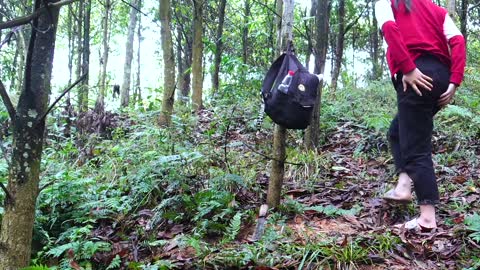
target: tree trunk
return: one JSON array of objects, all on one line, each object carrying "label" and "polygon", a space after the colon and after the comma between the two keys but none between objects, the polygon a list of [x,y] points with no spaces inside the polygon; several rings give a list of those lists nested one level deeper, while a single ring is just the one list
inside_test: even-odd
[{"label": "tree trunk", "polygon": [[183,34],[182,30],[182,26],[179,22],[176,29],[177,30],[176,49],[176,54],[177,74],[179,83],[178,86],[179,91],[177,91],[178,102],[183,105],[187,103],[188,97],[188,92],[184,97],[183,91],[185,82],[183,76],[184,78],[184,73],[186,72],[185,67],[186,62],[183,57],[186,57],[186,52],[182,53],[185,49],[183,46],[183,40],[182,38]]},{"label": "tree trunk", "polygon": [[[327,51],[328,49],[328,42],[330,5],[328,0],[319,0],[319,1],[316,7],[315,20],[316,24],[315,41],[316,45],[314,49],[315,63],[314,73],[319,74],[323,74],[325,69]],[[317,99],[313,110],[311,124],[307,129],[305,133],[305,145],[307,149],[314,149],[319,146],[320,136],[320,127],[321,99],[323,87],[323,82],[320,82],[318,92]]]},{"label": "tree trunk", "polygon": [[343,58],[344,47],[345,29],[345,0],[338,0],[338,27],[336,45],[335,52],[335,56],[332,76],[331,87],[334,93],[337,89],[338,79],[341,69],[342,62]]},{"label": "tree trunk", "polygon": [[[267,194],[267,203],[270,208],[275,208],[280,204],[280,200],[284,174],[284,164],[286,157],[286,140],[287,130],[285,127],[275,124],[273,150],[273,156],[275,160],[272,161],[272,167]],[[283,12],[283,21],[281,29],[282,36],[281,37],[281,48],[286,49],[288,42],[292,41],[293,37],[294,2],[294,0],[284,0],[285,8]]]},{"label": "tree trunk", "polygon": [[[74,25],[73,20],[74,14],[72,6],[68,6],[68,16],[67,20],[68,26],[67,34],[68,38],[68,72],[69,76],[68,85],[72,85],[73,73],[73,64],[75,52],[75,48],[74,43],[75,45]],[[71,127],[72,123],[71,118],[72,118],[71,97],[70,92],[68,92],[66,98],[65,106],[64,111],[64,119],[65,123],[64,136],[68,139],[71,135]]]},{"label": "tree trunk", "polygon": [[[136,8],[130,7],[130,13],[128,30],[126,48],[126,54],[124,68],[124,72],[123,83],[121,87],[121,107],[127,107],[129,103],[131,82],[132,74],[131,75],[134,49],[133,50],[134,44],[134,40],[137,18],[137,14],[138,12]],[[132,0],[131,3],[132,6],[137,7],[138,5],[138,0]]]},{"label": "tree trunk", "polygon": [[219,6],[218,17],[219,15],[219,20],[217,28],[216,37],[215,48],[216,48],[214,56],[214,70],[212,75],[212,79],[213,95],[217,93],[219,89],[219,77],[221,60],[223,49],[223,33],[225,14],[226,4],[226,0],[220,0]]},{"label": "tree trunk", "polygon": [[90,23],[91,13],[92,7],[91,0],[84,0],[84,16],[85,18],[83,24],[83,35],[82,58],[82,76],[86,74],[86,76],[83,82],[82,88],[82,99],[83,101],[81,111],[84,112],[88,110],[89,92],[89,75],[90,53]]},{"label": "tree trunk", "polygon": [[18,61],[16,66],[17,76],[16,90],[17,96],[21,96],[20,95],[23,89],[24,79],[24,72],[26,56],[25,54],[26,50],[26,41],[25,36],[23,30],[21,30],[16,34],[17,42],[17,47],[16,49],[18,53]]},{"label": "tree trunk", "polygon": [[249,47],[248,40],[248,24],[250,21],[250,13],[251,8],[250,4],[250,0],[245,0],[245,7],[244,20],[244,24],[242,32],[242,56],[243,64],[247,65],[248,57],[248,51]]},{"label": "tree trunk", "polygon": [[170,0],[160,0],[160,5],[161,38],[164,64],[164,88],[162,106],[162,110],[160,115],[159,124],[162,126],[169,126],[171,123],[171,118],[173,110],[175,89],[175,57],[173,49],[172,34],[170,26],[171,18],[171,13]]},{"label": "tree trunk", "polygon": [[460,21],[461,26],[460,28],[461,32],[464,37],[466,44],[467,46],[468,44],[467,40],[468,38],[468,33],[467,29],[468,19],[468,0],[462,0],[461,4]]},{"label": "tree trunk", "polygon": [[[313,50],[314,28],[312,23],[305,21],[305,26],[308,39],[307,40],[307,50],[306,55],[305,66],[307,70],[310,70],[310,57],[313,51]],[[311,17],[315,17],[317,5],[317,1],[319,0],[311,0],[311,6],[309,16]],[[307,17],[307,12],[305,9],[305,13],[304,17]]]},{"label": "tree trunk", "polygon": [[374,5],[373,1],[371,4],[372,8],[372,17],[371,38],[371,48],[372,70],[372,80],[376,80],[380,78],[382,74],[382,70],[380,65],[379,44],[380,43],[379,38],[378,21],[377,23]]},{"label": "tree trunk", "polygon": [[204,0],[193,0],[194,8],[193,28],[194,30],[193,38],[192,61],[192,81],[193,79],[192,88],[193,88],[192,95],[192,106],[193,110],[197,111],[203,108],[203,103],[202,99],[203,95],[203,69],[202,65],[203,61],[203,44],[202,40],[203,36],[203,10]]},{"label": "tree trunk", "polygon": [[[55,38],[59,11],[57,7],[49,6],[49,13],[42,13],[38,18],[33,20],[33,29],[51,29],[45,32],[32,31],[27,55],[24,87],[20,97],[16,112],[13,116],[13,150],[7,189],[12,198],[6,198],[0,236],[0,269],[9,270],[15,270],[29,265],[30,259],[36,200],[39,192],[39,177],[45,127],[45,119],[41,117],[47,112],[50,92],[50,83],[55,44]],[[44,3],[58,2],[50,0],[45,1],[35,0],[35,9],[39,9]]]},{"label": "tree trunk", "polygon": [[456,1],[454,0],[447,0],[446,3],[446,7],[448,11],[448,12],[453,19],[456,20],[457,16],[456,11]]},{"label": "tree trunk", "polygon": [[[136,103],[140,103],[142,99],[141,88],[141,52],[142,32],[142,23],[141,18],[142,20],[142,15],[141,13],[137,13],[138,19],[138,25],[137,40],[138,44],[137,53],[137,72],[136,77],[137,77],[135,89],[134,102]],[[143,1],[139,0],[139,8],[143,7],[142,6],[142,2]]]},{"label": "tree trunk", "polygon": [[109,28],[111,5],[111,0],[106,0],[104,9],[103,30],[103,53],[101,61],[102,66],[101,70],[100,83],[99,94],[96,101],[95,107],[95,111],[99,113],[104,112],[105,102],[105,96],[107,85],[106,86],[107,69],[109,53]]},{"label": "tree trunk", "polygon": [[[77,48],[76,61],[75,77],[78,78],[82,75],[82,67],[83,45],[83,24],[85,19],[84,15],[85,4],[81,2],[77,2],[77,10],[75,26],[76,48]],[[83,92],[85,87],[83,81],[78,88],[78,93],[77,104],[79,112],[85,111],[85,105],[84,96]]]},{"label": "tree trunk", "polygon": [[283,4],[283,0],[276,0],[275,3],[275,20],[274,20],[276,27],[276,46],[275,50],[277,56],[281,54],[282,46],[281,41],[282,43],[282,24]]}]

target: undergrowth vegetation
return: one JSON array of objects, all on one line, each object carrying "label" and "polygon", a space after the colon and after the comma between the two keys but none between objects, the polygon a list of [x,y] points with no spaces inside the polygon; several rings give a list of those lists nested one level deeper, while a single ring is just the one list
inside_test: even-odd
[{"label": "undergrowth vegetation", "polygon": [[[230,99],[212,99],[213,108],[196,114],[179,107],[170,128],[159,128],[155,123],[159,113],[155,106],[123,112],[129,124],[113,128],[108,139],[92,133],[82,138],[63,137],[62,124],[54,123],[44,152],[42,182],[34,234],[34,259],[29,269],[175,269],[197,268],[219,269],[261,266],[288,269],[357,269],[364,265],[392,266],[411,243],[389,227],[399,215],[408,216],[415,212],[414,207],[383,211],[384,207],[377,197],[394,178],[385,134],[395,111],[395,95],[389,81],[374,82],[361,89],[348,85],[336,93],[324,92],[322,108],[322,148],[317,151],[306,151],[302,145],[302,131],[289,131],[283,205],[268,216],[263,236],[256,242],[251,237],[256,227],[258,207],[264,202],[271,163],[272,122],[266,118],[260,131],[255,130],[254,120],[260,107],[255,92],[259,82],[255,80],[241,96],[230,95],[227,87],[224,94]],[[435,160],[442,192],[445,196],[440,212],[446,226],[456,230],[446,232],[457,239],[443,238],[421,242],[430,248],[422,254],[411,254],[405,260],[423,260],[426,266],[474,269],[480,265],[480,218],[478,214],[479,183],[478,163],[480,126],[478,81],[469,76],[467,83],[459,92],[455,103],[438,113],[434,138]],[[3,161],[0,165],[1,182],[6,183],[7,166]],[[445,251],[453,246],[458,247],[456,257]],[[437,262],[431,258],[444,255],[444,261]],[[385,216],[392,210],[393,216]]]}]

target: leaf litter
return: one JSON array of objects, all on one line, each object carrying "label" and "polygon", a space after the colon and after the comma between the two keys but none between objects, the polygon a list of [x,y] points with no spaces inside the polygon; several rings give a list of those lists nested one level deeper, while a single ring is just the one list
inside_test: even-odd
[{"label": "leaf litter", "polygon": [[[464,251],[474,251],[480,253],[479,244],[469,239],[464,223],[465,214],[478,211],[480,194],[479,184],[480,168],[472,161],[459,159],[454,163],[446,165],[435,164],[442,193],[438,228],[429,233],[416,233],[394,228],[394,224],[402,223],[412,218],[417,211],[416,206],[391,206],[379,198],[395,180],[392,169],[392,161],[388,152],[388,147],[384,134],[378,134],[350,122],[344,122],[338,128],[326,137],[326,141],[318,152],[327,160],[316,179],[308,179],[310,170],[308,162],[302,169],[295,165],[287,165],[284,186],[285,199],[296,201],[305,207],[331,206],[335,209],[351,209],[356,206],[360,211],[354,215],[327,216],[324,211],[306,210],[288,217],[284,226],[269,224],[274,230],[283,231],[287,228],[293,233],[281,241],[299,245],[330,240],[332,247],[344,248],[358,242],[356,249],[368,249],[368,262],[353,263],[353,268],[349,268],[348,264],[337,264],[331,260],[325,262],[329,269],[459,269]],[[147,226],[153,215],[148,208],[120,222],[101,223],[92,236],[113,243],[112,252],[95,254],[95,260],[106,264],[118,255],[123,259],[147,262],[162,259],[168,260],[179,269],[193,269],[200,264],[207,268],[214,268],[208,261],[215,262],[220,250],[214,248],[212,253],[202,256],[194,245],[184,245],[180,239],[193,231],[193,224],[161,224],[152,229]],[[196,143],[214,141],[215,152],[220,156],[229,151],[235,151],[244,155],[251,154],[252,146],[260,152],[252,162],[268,161],[268,155],[261,156],[261,147],[255,147],[261,142],[268,144],[272,139],[267,132],[254,132],[244,129],[242,122],[232,123],[223,133],[216,133],[206,138],[203,134],[212,128],[215,120],[212,112],[202,111],[199,115],[199,125],[194,139]],[[263,191],[259,192],[246,189],[238,189],[237,203],[244,209],[256,209],[264,198],[269,176],[266,170],[257,173],[256,183]],[[299,259],[286,256],[279,259],[275,266],[256,265],[251,261],[237,269],[295,269],[300,263]],[[255,223],[242,221],[242,228],[236,239],[225,247],[233,249],[252,244],[250,239],[255,227]],[[449,141],[436,138],[434,142],[435,155],[451,151],[450,146],[440,144]],[[381,251],[367,248],[381,236],[390,246]],[[218,166],[228,167],[229,160],[218,158]],[[205,243],[214,245],[219,239],[205,239]],[[138,240],[138,230],[144,230],[141,241]],[[146,238],[156,240],[145,245]],[[471,143],[478,148],[479,142]],[[128,237],[117,237],[120,233]],[[308,181],[314,183],[305,187]],[[476,157],[480,153],[477,148]]]}]

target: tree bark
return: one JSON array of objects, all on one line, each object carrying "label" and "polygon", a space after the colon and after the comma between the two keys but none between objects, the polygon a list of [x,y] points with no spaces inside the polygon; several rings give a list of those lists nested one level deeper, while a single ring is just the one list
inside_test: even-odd
[{"label": "tree bark", "polygon": [[250,22],[250,18],[251,8],[250,0],[245,0],[245,7],[244,20],[244,24],[242,32],[242,56],[243,64],[247,65],[248,57],[249,44],[248,41],[248,32],[249,34],[248,27],[248,23]]},{"label": "tree bark", "polygon": [[193,110],[197,111],[203,109],[203,66],[202,68],[203,60],[203,44],[202,40],[203,36],[203,10],[204,0],[193,0],[194,8],[194,13],[193,26],[194,32],[193,37],[192,60],[192,89],[193,87],[192,96],[192,106]]},{"label": "tree bark", "polygon": [[84,17],[83,21],[82,42],[82,57],[81,74],[86,76],[85,80],[82,83],[80,88],[81,90],[80,94],[82,96],[78,99],[82,102],[80,102],[80,109],[79,107],[80,112],[84,112],[88,110],[89,90],[89,77],[90,51],[90,27],[91,5],[91,0],[85,0],[83,3],[83,7]]},{"label": "tree bark", "polygon": [[334,65],[332,75],[331,88],[334,93],[337,89],[338,79],[340,74],[343,57],[344,48],[345,30],[345,0],[338,0],[338,12],[337,10],[338,17],[338,27],[336,44],[335,53]]},{"label": "tree bark", "polygon": [[[134,49],[134,39],[137,20],[137,14],[138,12],[136,8],[131,7],[130,10],[128,32],[127,37],[126,50],[126,54],[124,67],[124,71],[123,82],[121,88],[121,107],[127,107],[129,103],[130,96],[130,92],[132,73],[132,65]],[[136,0],[132,0],[131,3],[132,6],[137,7],[139,2]]]},{"label": "tree bark", "polygon": [[456,20],[457,16],[456,11],[456,0],[447,0],[446,3],[446,7],[448,11],[448,12],[453,19]]},{"label": "tree bark", "polygon": [[17,75],[16,92],[19,97],[21,93],[23,88],[24,78],[24,72],[26,56],[25,54],[26,50],[26,41],[25,36],[23,30],[21,30],[16,34],[17,42],[17,48],[16,48],[18,55],[18,61],[16,67]]},{"label": "tree bark", "polygon": [[[287,130],[285,127],[275,124],[273,148],[273,155],[274,159],[272,162],[272,167],[267,194],[267,203],[270,208],[276,208],[280,203],[281,195],[281,191],[283,183],[284,171],[284,164],[286,157],[286,140]],[[286,50],[287,45],[293,38],[293,30],[294,8],[294,0],[284,0],[285,7],[283,13],[283,22],[281,28],[282,35],[280,44],[282,49]]]},{"label": "tree bark", "polygon": [[101,70],[100,83],[99,93],[96,102],[95,107],[95,111],[99,113],[104,112],[105,102],[105,96],[107,85],[106,86],[107,69],[109,54],[109,26],[111,10],[111,0],[106,0],[104,8],[103,31],[103,53],[101,61],[102,66]]},{"label": "tree bark", "polygon": [[[24,87],[20,97],[13,123],[13,151],[7,189],[12,198],[5,201],[5,211],[2,221],[0,236],[0,269],[15,270],[29,265],[30,259],[36,200],[39,192],[39,178],[45,127],[45,119],[41,119],[47,110],[49,101],[51,76],[59,9],[55,7],[49,7],[49,14],[44,13],[32,22],[35,29],[48,29],[51,24],[52,26],[48,32],[32,31],[27,55]],[[44,3],[58,2],[54,0],[35,0],[35,9],[39,9]]]},{"label": "tree bark", "polygon": [[467,46],[468,44],[468,31],[467,27],[468,23],[468,0],[462,0],[461,4],[460,21],[461,26],[460,28],[461,32],[464,37]]},{"label": "tree bark", "polygon": [[216,48],[214,56],[214,68],[212,76],[212,80],[213,94],[215,95],[218,91],[220,82],[219,77],[221,60],[223,49],[223,33],[225,14],[226,4],[226,0],[220,0],[218,14],[219,20],[216,33],[216,37],[215,48]]},{"label": "tree bark", "polygon": [[171,16],[170,0],[161,0],[160,3],[161,38],[164,64],[164,88],[162,106],[159,122],[160,126],[169,126],[171,123],[171,118],[173,110],[175,89],[175,57],[173,49],[172,33],[170,28]]},{"label": "tree bark", "polygon": [[[316,25],[315,38],[316,43],[314,48],[315,64],[314,73],[319,74],[323,74],[325,69],[327,51],[328,49],[330,7],[328,0],[318,0],[318,4],[316,5],[315,20]],[[307,129],[305,133],[305,147],[312,150],[318,147],[320,139],[320,123],[321,103],[321,99],[323,88],[323,81],[320,81],[317,98],[312,114],[311,124]]]},{"label": "tree bark", "polygon": [[[77,13],[75,25],[76,49],[77,47],[76,62],[75,77],[78,78],[82,75],[82,67],[83,45],[83,24],[85,19],[84,14],[85,5],[81,2],[76,3],[77,9]],[[85,111],[84,97],[83,93],[84,89],[84,82],[78,88],[78,93],[77,104],[79,112]]]},{"label": "tree bark", "polygon": [[372,15],[371,38],[371,48],[372,70],[372,78],[373,80],[377,80],[381,77],[382,73],[382,71],[380,61],[380,56],[379,43],[380,45],[378,23],[376,19],[375,8],[374,9],[374,4],[372,1],[371,5]]},{"label": "tree bark", "polygon": [[[140,103],[142,99],[141,88],[141,53],[142,31],[142,15],[141,13],[137,13],[138,18],[137,39],[137,68],[137,72],[136,76],[137,78],[135,88],[134,102],[136,103]],[[143,1],[139,0],[139,8],[143,7],[142,6],[142,2]]]},{"label": "tree bark", "polygon": [[281,41],[282,43],[282,24],[283,4],[283,0],[276,0],[275,3],[275,20],[274,20],[276,27],[276,45],[275,52],[276,50],[276,55],[280,55],[281,54],[282,46]]}]

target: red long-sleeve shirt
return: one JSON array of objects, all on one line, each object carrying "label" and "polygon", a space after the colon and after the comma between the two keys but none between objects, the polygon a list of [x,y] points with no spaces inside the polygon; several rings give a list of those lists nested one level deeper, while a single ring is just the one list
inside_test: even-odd
[{"label": "red long-sleeve shirt", "polygon": [[405,74],[417,68],[413,61],[422,55],[428,54],[436,56],[438,59],[449,66],[451,71],[450,82],[460,86],[463,79],[466,60],[466,52],[465,41],[462,35],[449,16],[447,10],[436,5],[429,0],[412,0],[411,10],[408,11],[403,0],[396,9],[390,0],[379,0],[375,6],[376,15],[378,23],[384,35],[385,40],[388,45],[387,54],[387,60],[392,76],[398,72]]}]

